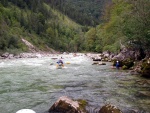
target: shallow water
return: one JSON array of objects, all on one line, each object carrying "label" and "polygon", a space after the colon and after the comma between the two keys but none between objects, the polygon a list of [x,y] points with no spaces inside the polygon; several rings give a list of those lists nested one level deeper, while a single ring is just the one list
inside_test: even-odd
[{"label": "shallow water", "polygon": [[[1,86],[0,91],[0,113],[14,113],[21,109],[32,109],[38,113],[43,113],[48,110],[57,99],[61,96],[67,96],[73,99],[83,99],[87,100],[88,104],[87,110],[91,113],[97,113],[100,108],[104,105],[108,103],[115,105],[125,113],[133,113],[132,110],[139,111],[139,113],[150,113],[150,97],[141,96],[137,93],[140,91],[150,91],[150,85],[143,85],[137,84],[137,82],[145,79],[135,76],[131,75],[126,71],[117,70],[115,69],[111,69],[111,63],[106,63],[106,65],[99,66],[95,65],[92,65],[92,60],[84,56],[71,57],[73,55],[63,55],[65,66],[63,69],[56,69],[56,59],[52,59],[52,57],[35,58],[27,59],[4,60],[0,60],[0,82]],[[59,58],[61,56],[52,56]]]}]

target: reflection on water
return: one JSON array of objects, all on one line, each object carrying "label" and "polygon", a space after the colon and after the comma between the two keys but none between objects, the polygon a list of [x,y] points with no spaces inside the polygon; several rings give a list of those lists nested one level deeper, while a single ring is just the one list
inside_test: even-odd
[{"label": "reflection on water", "polygon": [[0,91],[0,107],[1,113],[14,113],[20,109],[32,109],[38,113],[42,113],[49,109],[52,104],[61,96],[67,95],[71,98],[76,99],[83,99],[87,100],[89,104],[87,108],[90,113],[96,113],[104,104],[109,103],[115,105],[125,113],[129,113],[133,110],[138,111],[141,113],[150,113],[150,97],[138,95],[140,91],[150,91],[150,85],[146,84],[142,85],[136,82],[143,79],[136,76],[132,76],[127,72],[119,70],[111,69],[110,67],[111,63],[106,63],[107,65],[100,66],[92,65],[92,61],[88,58],[84,56],[73,57],[63,55],[65,66],[63,69],[56,69],[56,65],[57,59],[51,59],[50,57],[40,58],[25,59],[9,60],[4,60],[0,61],[0,82],[1,86]]}]

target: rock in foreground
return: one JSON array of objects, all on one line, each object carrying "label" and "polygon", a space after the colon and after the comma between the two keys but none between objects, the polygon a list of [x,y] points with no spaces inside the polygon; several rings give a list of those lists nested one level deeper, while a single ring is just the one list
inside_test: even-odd
[{"label": "rock in foreground", "polygon": [[86,113],[86,111],[81,105],[78,101],[74,101],[71,99],[65,96],[63,96],[59,98],[52,106],[49,110],[48,112],[51,113]]},{"label": "rock in foreground", "polygon": [[104,106],[100,109],[99,113],[122,113],[121,110],[120,110],[115,106],[108,104]]}]

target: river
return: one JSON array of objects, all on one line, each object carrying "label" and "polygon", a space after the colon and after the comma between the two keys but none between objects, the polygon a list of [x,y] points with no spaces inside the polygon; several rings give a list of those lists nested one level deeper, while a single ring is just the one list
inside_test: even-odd
[{"label": "river", "polygon": [[92,65],[93,61],[89,58],[83,55],[78,56],[74,57],[71,55],[61,55],[66,66],[62,69],[56,69],[56,63],[57,59],[52,58],[60,58],[60,56],[56,56],[36,58],[16,59],[11,60],[7,59],[8,60],[0,60],[0,105],[0,113],[14,113],[21,109],[32,109],[38,113],[43,113],[48,110],[59,97],[63,96],[67,96],[73,99],[83,99],[87,100],[88,104],[87,109],[90,113],[97,113],[100,108],[104,105],[109,103],[116,106],[125,113],[134,113],[131,111],[140,111],[137,113],[150,113],[150,97],[146,96],[142,96],[137,92],[142,91],[150,91],[150,85],[142,85],[137,83],[137,81],[145,80],[146,79],[136,76],[130,75],[128,71],[118,70],[111,68],[111,63],[106,63],[106,65]]}]

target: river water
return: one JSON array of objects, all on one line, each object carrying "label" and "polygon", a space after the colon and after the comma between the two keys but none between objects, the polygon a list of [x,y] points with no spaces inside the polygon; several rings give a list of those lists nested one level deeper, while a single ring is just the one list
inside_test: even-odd
[{"label": "river water", "polygon": [[137,92],[142,91],[150,91],[150,85],[142,85],[137,83],[137,81],[146,80],[137,76],[130,75],[127,71],[117,70],[111,68],[111,63],[106,63],[106,65],[92,65],[93,61],[89,58],[83,55],[74,57],[71,55],[62,55],[65,66],[63,69],[56,69],[56,61],[58,60],[52,58],[58,58],[61,56],[55,56],[38,58],[34,58],[6,60],[0,60],[0,113],[14,113],[21,109],[32,109],[38,113],[43,113],[48,110],[59,97],[63,96],[67,96],[73,99],[85,99],[88,103],[87,110],[91,113],[97,113],[100,108],[104,105],[109,103],[115,105],[125,113],[135,113],[131,111],[138,111],[138,113],[150,113],[150,97],[146,96],[142,96]]}]

